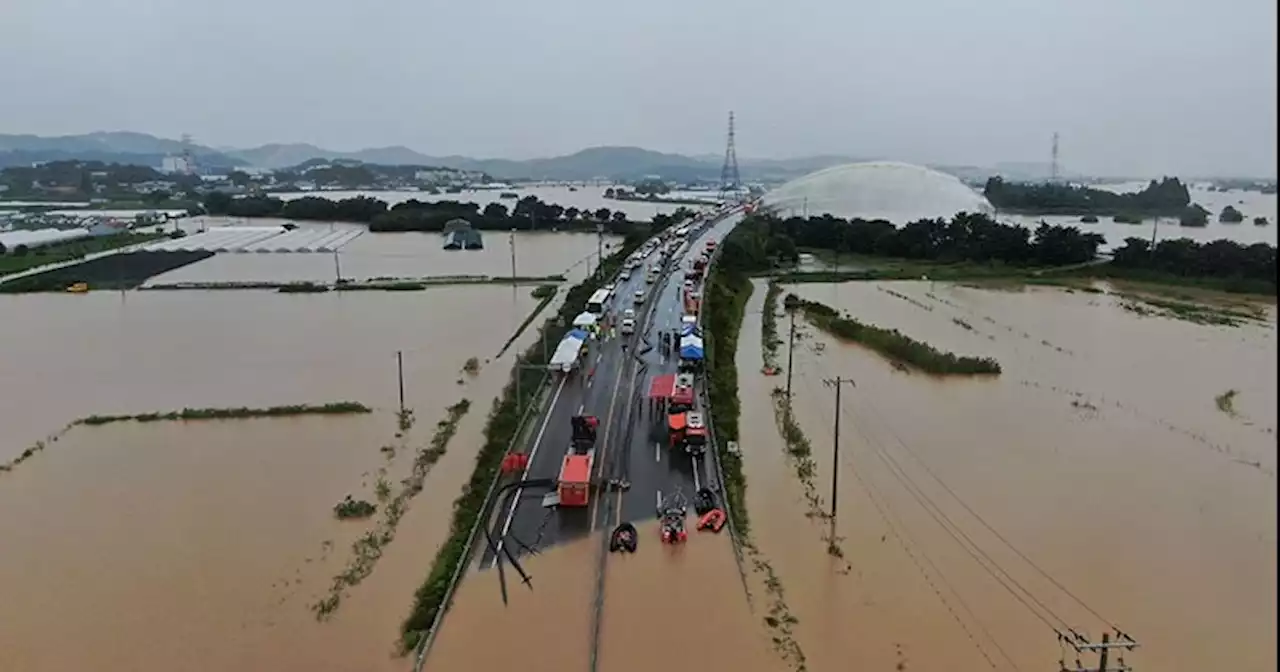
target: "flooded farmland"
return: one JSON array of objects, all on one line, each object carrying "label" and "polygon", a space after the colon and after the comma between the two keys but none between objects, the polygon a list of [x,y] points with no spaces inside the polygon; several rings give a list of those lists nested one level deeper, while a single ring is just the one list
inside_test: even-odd
[{"label": "flooded farmland", "polygon": [[[209,259],[153,277],[147,284],[243,281],[278,282],[333,282],[339,277],[356,281],[377,278],[419,278],[435,276],[484,275],[507,277],[512,275],[512,237],[516,254],[515,275],[528,277],[564,274],[573,282],[580,280],[597,264],[598,240],[593,233],[515,233],[484,231],[484,250],[451,251],[442,249],[441,234],[413,232],[381,233],[365,232],[343,247],[337,254],[313,253],[220,253]],[[182,225],[185,230],[231,225],[271,226],[285,224],[285,220],[245,220],[220,217],[200,217]],[[620,238],[608,236],[603,239],[605,256],[619,243]],[[301,226],[336,229],[365,227],[350,224],[320,225]]]},{"label": "flooded farmland", "polygon": [[[812,444],[820,506],[830,506],[834,393],[822,380],[842,375],[857,382],[842,392],[837,558],[827,553],[827,523],[809,516],[809,504],[772,421],[771,390],[786,380],[761,374],[761,284],[749,303],[738,355],[748,496],[757,543],[781,578],[810,669],[1046,669],[1063,657],[1053,630],[1072,627],[1098,638],[1110,622],[1142,643],[1127,660],[1140,668],[1274,670],[1276,612],[1275,316],[1233,327],[1203,325],[1124,309],[1116,296],[1048,288],[1004,292],[930,283],[847,283],[786,288],[958,355],[994,356],[1004,368],[999,378],[943,380],[899,370],[874,353],[830,339],[800,319],[793,372],[796,419]],[[779,317],[779,336],[786,338],[787,318]]]},{"label": "flooded farmland", "polygon": [[[108,425],[75,428],[0,478],[0,537],[7,540],[0,564],[0,669],[40,671],[91,667],[104,670],[225,669],[404,670],[407,661],[391,657],[400,626],[447,530],[451,503],[469,476],[489,406],[505,383],[514,354],[533,340],[527,332],[499,362],[488,362],[535,305],[527,287],[474,286],[410,293],[299,296],[262,292],[181,292],[8,297],[3,302],[6,319],[0,377],[11,391],[1,408],[4,460],[78,416],[210,406],[261,406],[351,399],[375,407],[373,415]],[[380,524],[381,512],[366,521],[337,521],[332,508],[346,494],[376,502],[376,480],[399,484],[449,406],[465,396],[473,402],[442,458],[433,465],[368,577],[347,591],[328,622],[318,623],[311,608],[353,558],[352,542]],[[415,426],[397,438],[396,350],[404,352],[406,406],[415,410]],[[484,362],[474,378],[459,370],[472,355]],[[69,647],[65,632],[81,632]]]}]

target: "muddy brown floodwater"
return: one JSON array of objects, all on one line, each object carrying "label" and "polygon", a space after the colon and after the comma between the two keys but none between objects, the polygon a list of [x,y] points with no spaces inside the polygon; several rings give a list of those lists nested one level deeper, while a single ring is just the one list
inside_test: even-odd
[{"label": "muddy brown floodwater", "polygon": [[[0,624],[0,669],[33,672],[89,668],[108,671],[268,669],[405,670],[408,660],[391,656],[400,626],[448,528],[452,501],[471,472],[489,407],[505,382],[514,356],[533,340],[527,332],[502,360],[486,363],[475,378],[459,373],[466,357],[491,358],[534,305],[527,288],[465,287],[411,294],[294,296],[254,292],[203,292],[5,298],[1,378],[11,392],[0,409],[6,458],[75,417],[96,413],[132,413],[189,406],[258,406],[351,399],[376,407],[372,415],[110,425],[77,428],[0,478]],[[466,396],[473,406],[405,514],[369,577],[347,591],[330,621],[319,624],[310,609],[352,558],[351,543],[380,520],[336,521],[331,508],[347,494],[372,501],[379,473],[395,487],[409,471],[416,451],[428,444],[445,408]],[[400,440],[396,435],[395,350],[405,351],[406,405],[416,410],[416,425]]]},{"label": "muddy brown floodwater", "polygon": [[[772,650],[758,619],[751,615],[728,535],[691,534],[687,544],[676,548],[660,544],[655,520],[639,527],[640,543],[637,554],[610,554],[607,563],[598,668],[601,672],[648,672],[656,669],[770,672],[784,669]],[[598,534],[521,560],[533,579],[533,591],[523,588],[513,570],[508,572],[510,601],[503,606],[496,570],[474,571],[463,582],[427,663],[425,670],[495,670],[516,666],[528,672],[554,672],[586,668],[589,658],[596,569],[601,540]]]},{"label": "muddy brown floodwater", "polygon": [[719,535],[691,531],[687,542],[677,547],[661,544],[656,520],[638,527],[640,543],[637,554],[613,554],[607,563],[599,668],[603,672],[648,672],[652,670],[732,670],[736,672],[771,672],[786,669],[772,650],[758,615],[752,614],[734,558],[733,546],[726,531]]},{"label": "muddy brown floodwater", "polygon": [[[826,523],[813,519],[773,423],[770,390],[786,380],[760,374],[763,284],[749,303],[738,355],[748,498],[757,542],[783,583],[811,669],[1049,669],[1063,656],[1052,628],[1074,627],[1098,638],[1110,622],[1136,637],[1142,647],[1125,658],[1139,669],[1272,671],[1276,666],[1276,331],[1273,317],[1238,327],[1208,326],[1125,311],[1114,296],[1046,288],[1001,292],[930,283],[847,283],[787,288],[956,354],[993,356],[1004,366],[999,378],[942,380],[897,370],[874,352],[834,341],[799,319],[793,385],[797,421],[811,441],[821,507],[829,507],[835,395],[822,379],[841,375],[857,381],[842,396],[838,531],[842,560],[826,554]],[[1218,409],[1214,397],[1237,389],[1232,414]],[[787,320],[781,316],[778,331],[785,340]]]},{"label": "muddy brown floodwater", "polygon": [[427,672],[450,672],[454,670],[493,670],[518,669],[524,672],[562,672],[566,670],[585,669],[590,641],[590,605],[595,583],[596,558],[600,542],[596,536],[549,548],[535,556],[523,558],[520,563],[531,576],[532,589],[525,588],[515,570],[507,571],[509,601],[503,605],[497,570],[479,571],[473,566],[459,587],[424,668]]},{"label": "muddy brown floodwater", "polygon": [[[513,251],[508,233],[484,231],[485,248],[481,250],[453,251],[442,249],[442,236],[437,233],[364,233],[343,247],[336,256],[328,254],[294,253],[287,254],[227,253],[153,277],[147,284],[243,281],[280,282],[302,281],[333,282],[339,271],[344,279],[363,280],[383,277],[416,278],[432,276],[471,275],[511,276]],[[568,233],[516,233],[514,242],[515,274],[526,277],[564,274],[573,282],[579,281],[597,262],[595,258],[599,242],[594,234]],[[202,226],[234,225],[244,226],[246,222],[229,218],[201,218]],[[604,255],[621,242],[620,238],[609,236],[603,239]],[[284,224],[284,220],[250,220],[249,225],[267,226]],[[336,224],[342,228],[364,228],[348,224]],[[311,228],[324,225],[303,225]]]}]

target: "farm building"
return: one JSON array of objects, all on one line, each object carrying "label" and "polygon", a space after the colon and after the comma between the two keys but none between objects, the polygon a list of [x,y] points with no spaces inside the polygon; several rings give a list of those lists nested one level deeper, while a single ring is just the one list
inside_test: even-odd
[{"label": "farm building", "polygon": [[147,247],[146,251],[200,251],[250,253],[299,253],[334,252],[363,233],[362,229],[317,227],[306,227],[288,230],[282,227],[228,227],[216,228],[182,238],[157,243]]},{"label": "farm building", "polygon": [[86,228],[57,229],[48,228],[31,230],[24,229],[0,232],[0,243],[6,250],[11,251],[21,245],[30,248],[87,238],[91,236],[90,230]]}]

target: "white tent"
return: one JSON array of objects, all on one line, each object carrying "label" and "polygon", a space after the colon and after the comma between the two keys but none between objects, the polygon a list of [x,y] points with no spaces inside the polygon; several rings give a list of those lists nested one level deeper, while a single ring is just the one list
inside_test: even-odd
[{"label": "white tent", "polygon": [[553,370],[570,371],[576,363],[584,343],[582,339],[566,336],[557,347],[551,358],[549,365]]},{"label": "white tent", "polygon": [[576,317],[573,322],[573,326],[583,328],[588,328],[593,326],[597,323],[598,319],[596,315],[589,312],[583,312]]}]

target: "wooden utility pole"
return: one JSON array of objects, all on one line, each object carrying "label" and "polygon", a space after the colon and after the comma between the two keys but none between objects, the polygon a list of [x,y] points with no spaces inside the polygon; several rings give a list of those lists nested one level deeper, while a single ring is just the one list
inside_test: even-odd
[{"label": "wooden utility pole", "polygon": [[788,406],[788,413],[790,413],[790,405],[792,398],[792,383],[793,353],[796,330],[795,325],[795,310],[789,310],[790,320],[788,347],[786,394]]},{"label": "wooden utility pole", "polygon": [[512,282],[514,286],[516,281],[517,269],[516,246],[516,240],[515,236],[516,230],[513,226],[511,230],[509,240],[511,255],[511,270]]},{"label": "wooden utility pole", "polygon": [[597,224],[597,269],[602,265],[603,257],[603,246],[604,224],[605,223],[601,222]]},{"label": "wooden utility pole", "polygon": [[838,477],[840,462],[840,427],[841,405],[841,390],[844,385],[857,386],[853,380],[838,376],[833,379],[824,379],[824,385],[835,387],[835,417],[834,421],[833,454],[831,496],[831,507],[830,516],[833,525],[837,514],[838,492]]},{"label": "wooden utility pole", "polygon": [[[1078,653],[1097,653],[1099,664],[1095,667],[1085,667],[1077,656],[1073,667],[1068,667],[1065,660],[1060,660],[1060,672],[1130,672],[1135,669],[1125,663],[1124,652],[1131,651],[1139,646],[1138,642],[1125,633],[1115,629],[1113,642],[1111,632],[1107,632],[1102,635],[1101,642],[1095,643],[1079,633],[1072,631],[1070,635],[1059,633],[1059,639],[1074,649]],[[1110,651],[1114,649],[1119,651],[1115,666],[1109,666]]]},{"label": "wooden utility pole", "polygon": [[403,362],[402,351],[397,351],[398,386],[399,392],[399,408],[401,413],[403,414],[405,410],[404,379],[403,372]]}]

